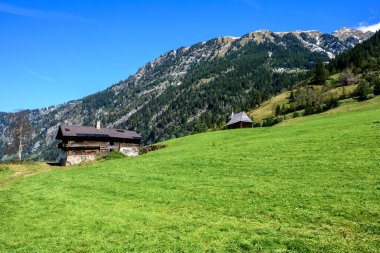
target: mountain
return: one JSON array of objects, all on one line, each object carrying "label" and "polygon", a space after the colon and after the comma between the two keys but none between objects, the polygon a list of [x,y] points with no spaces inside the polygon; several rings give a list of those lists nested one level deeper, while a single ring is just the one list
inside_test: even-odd
[{"label": "mountain", "polygon": [[355,67],[357,71],[364,72],[358,69],[363,69],[367,71],[370,70],[380,70],[380,31],[378,31],[369,39],[358,45],[353,49],[348,51],[341,54],[330,62],[329,67],[331,72],[337,71],[341,71],[349,67]]},{"label": "mountain", "polygon": [[[264,100],[283,90],[287,90],[306,78],[317,60],[328,61],[367,38],[372,34],[345,28],[330,34],[324,34],[318,31],[273,32],[264,29],[238,37],[220,37],[188,47],[183,47],[166,53],[141,68],[126,80],[113,85],[107,89],[79,100],[69,102],[61,105],[30,111],[30,118],[35,131],[23,154],[32,159],[56,159],[59,154],[54,138],[59,123],[83,125],[94,125],[97,120],[101,120],[104,126],[110,127],[127,128],[139,131],[142,135],[146,144],[203,131],[209,128],[216,128],[224,126],[227,115],[233,111],[247,110],[256,107]],[[5,158],[4,146],[10,139],[8,114],[0,114],[0,154]]]},{"label": "mountain", "polygon": [[373,33],[369,31],[365,32],[359,31],[361,30],[352,29],[345,27],[334,32],[332,35],[336,37],[341,41],[348,42],[346,41],[351,42],[352,46],[358,43],[360,43],[366,40],[372,36],[374,34]]}]

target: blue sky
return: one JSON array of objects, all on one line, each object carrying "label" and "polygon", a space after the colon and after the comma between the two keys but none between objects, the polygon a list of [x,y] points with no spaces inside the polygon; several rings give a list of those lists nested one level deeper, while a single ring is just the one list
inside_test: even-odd
[{"label": "blue sky", "polygon": [[104,89],[136,72],[141,66],[169,50],[211,39],[220,36],[240,36],[259,29],[266,29],[274,31],[309,30],[314,29],[329,33],[344,26],[355,28],[373,25],[380,23],[380,4],[379,0],[357,1],[298,1],[250,0],[187,0],[176,1],[162,0],[158,1],[140,0],[131,1],[113,0],[83,0],[79,1],[61,0],[18,1],[0,0],[0,111],[10,112],[20,109],[33,109],[59,104],[91,94]]}]

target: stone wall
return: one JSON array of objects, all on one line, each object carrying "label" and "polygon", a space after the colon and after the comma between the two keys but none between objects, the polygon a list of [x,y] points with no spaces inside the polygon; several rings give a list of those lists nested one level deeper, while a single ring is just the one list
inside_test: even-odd
[{"label": "stone wall", "polygon": [[130,156],[137,156],[139,153],[139,146],[129,146],[127,147],[120,147],[120,150],[119,151],[125,155]]},{"label": "stone wall", "polygon": [[[70,151],[65,151],[67,152],[63,152],[60,158],[60,162],[61,166],[69,166],[79,164],[85,162],[96,160],[96,158],[100,155],[104,154],[104,153],[100,153],[88,154],[90,153],[85,154],[85,152],[77,152],[77,153]],[[139,145],[133,144],[123,144],[126,146],[121,146],[118,151],[122,153],[127,156],[135,156],[139,155],[139,149],[140,149]],[[107,151],[106,154],[107,153],[111,150],[107,150]],[[67,155],[67,153],[68,152],[71,154]]]},{"label": "stone wall", "polygon": [[68,155],[66,159],[65,166],[68,166],[78,164],[84,162],[92,161],[96,159],[98,157],[95,155]]}]

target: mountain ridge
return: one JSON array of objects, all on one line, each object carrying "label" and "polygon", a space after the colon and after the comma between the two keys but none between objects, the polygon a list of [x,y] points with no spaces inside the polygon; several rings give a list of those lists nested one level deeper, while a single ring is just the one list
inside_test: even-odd
[{"label": "mountain ridge", "polygon": [[[313,62],[319,59],[327,61],[364,40],[368,39],[368,33],[350,29],[340,29],[339,35],[342,39],[330,34],[324,34],[318,31],[296,31],[285,33],[277,33],[266,30],[260,30],[246,34],[240,37],[224,36],[166,52],[143,66],[125,80],[111,86],[103,91],[62,104],[40,109],[30,110],[30,118],[36,130],[24,154],[34,159],[54,159],[59,155],[57,150],[50,149],[55,145],[54,136],[59,123],[83,125],[93,125],[99,118],[106,127],[128,128],[142,132],[146,144],[193,133],[195,129],[221,126],[225,120],[224,115],[232,109],[243,109],[256,106],[264,99],[293,85],[311,69]],[[11,139],[5,114],[0,114],[0,130],[3,134],[0,140],[0,153],[2,155],[4,144]]]}]

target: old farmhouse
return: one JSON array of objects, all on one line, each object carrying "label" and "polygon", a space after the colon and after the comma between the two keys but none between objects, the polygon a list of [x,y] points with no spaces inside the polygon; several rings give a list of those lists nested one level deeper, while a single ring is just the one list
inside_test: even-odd
[{"label": "old farmhouse", "polygon": [[107,128],[100,128],[100,122],[97,122],[97,126],[95,127],[60,125],[55,139],[62,140],[58,147],[63,150],[63,156],[61,160],[61,165],[72,165],[87,161],[94,160],[99,155],[108,153],[112,151],[118,151],[128,156],[134,156],[138,155],[141,138],[139,134],[133,131],[124,130]]},{"label": "old farmhouse", "polygon": [[253,126],[253,122],[248,116],[245,112],[241,112],[234,114],[233,112],[229,118],[229,123],[228,121],[227,126],[229,129],[238,128],[246,128],[251,127]]}]

